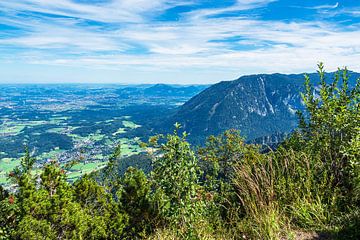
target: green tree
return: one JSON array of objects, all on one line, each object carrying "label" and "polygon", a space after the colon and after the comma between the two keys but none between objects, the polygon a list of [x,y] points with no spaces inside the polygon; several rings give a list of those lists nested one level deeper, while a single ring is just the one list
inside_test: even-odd
[{"label": "green tree", "polygon": [[80,203],[81,206],[85,213],[93,217],[89,224],[88,230],[85,235],[94,239],[101,238],[112,239],[116,239],[124,234],[125,227],[128,225],[128,216],[122,208],[121,204],[115,201],[111,193],[108,193],[103,186],[99,185],[96,180],[88,175],[86,175],[74,183],[74,193],[76,202]]},{"label": "green tree", "polygon": [[[218,210],[223,220],[231,222],[238,212],[237,195],[233,184],[234,172],[234,167],[242,161],[245,153],[254,146],[250,145],[246,145],[238,130],[231,129],[226,131],[222,134],[218,136],[211,136],[208,138],[204,147],[200,148],[198,152],[202,167],[204,170],[204,180],[203,184],[207,193],[206,195],[213,200],[208,203],[215,204],[214,208]],[[212,219],[216,220],[216,216],[212,216]]]},{"label": "green tree", "polygon": [[[44,167],[43,171],[40,175],[40,183],[36,190],[29,188],[21,182],[19,182],[19,189],[24,189],[18,193],[20,208],[22,211],[22,219],[20,220],[15,233],[15,237],[22,239],[33,239],[44,238],[48,239],[81,238],[84,234],[83,228],[86,217],[79,204],[75,203],[72,198],[73,193],[71,187],[66,181],[65,172],[59,167],[57,163],[53,162]],[[35,186],[36,179],[32,179],[31,186]]]},{"label": "green tree", "polygon": [[147,235],[152,230],[151,227],[156,219],[151,199],[151,187],[150,182],[147,178],[143,171],[132,167],[129,167],[125,173],[121,180],[122,187],[121,192],[119,195],[121,205],[129,216],[129,223],[126,229],[126,236],[131,239]]},{"label": "green tree", "polygon": [[[3,199],[0,210],[5,213],[5,226],[11,226],[10,230],[5,228],[6,234],[12,238],[21,239],[117,239],[123,235],[123,231],[127,225],[128,219],[127,215],[122,209],[120,204],[115,201],[112,194],[107,192],[104,187],[99,185],[96,181],[88,176],[84,176],[73,185],[69,184],[66,179],[66,172],[57,162],[53,161],[44,166],[39,176],[33,176],[31,173],[31,167],[34,161],[30,160],[30,156],[28,152],[22,160],[22,164],[10,174],[13,180],[17,185],[18,190],[14,196],[10,196],[7,205],[3,204],[7,199]],[[1,218],[1,226],[4,222]]]},{"label": "green tree", "polygon": [[19,211],[18,205],[14,196],[14,195],[10,194],[0,186],[0,239],[6,239],[10,238],[11,235],[14,230],[17,223],[19,219],[18,217]]},{"label": "green tree", "polygon": [[309,77],[305,75],[305,92],[301,94],[307,110],[305,113],[299,113],[300,121],[299,131],[293,137],[290,141],[293,147],[309,152],[314,159],[318,157],[322,160],[324,169],[329,170],[330,175],[333,179],[333,187],[340,187],[343,193],[351,192],[354,187],[354,179],[359,173],[358,168],[360,156],[357,146],[360,133],[360,100],[360,81],[358,80],[356,86],[350,89],[349,84],[349,73],[347,69],[339,69],[331,83],[326,83],[324,67],[320,62],[318,71],[320,78],[320,90],[318,91],[311,85]]},{"label": "green tree", "polygon": [[159,199],[164,203],[158,204],[162,206],[160,210],[167,221],[176,229],[185,233],[187,237],[192,238],[196,237],[196,230],[195,226],[197,219],[201,218],[202,214],[202,205],[199,182],[200,173],[197,159],[189,144],[186,140],[187,135],[185,131],[181,136],[177,133],[181,126],[177,123],[173,134],[170,134],[165,137],[166,142],[158,146],[159,150],[155,155],[153,162],[153,169],[152,176],[156,189]]}]

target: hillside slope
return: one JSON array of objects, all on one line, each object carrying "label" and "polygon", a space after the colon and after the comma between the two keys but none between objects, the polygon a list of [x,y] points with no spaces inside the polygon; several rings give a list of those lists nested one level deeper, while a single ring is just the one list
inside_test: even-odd
[{"label": "hillside slope", "polygon": [[[303,88],[304,78],[304,74],[293,74],[289,75],[281,74],[260,74],[240,77],[239,79],[232,81],[224,81],[214,85],[203,91],[181,106],[175,114],[165,121],[164,126],[170,127],[170,125],[176,122],[182,123],[183,129],[189,132],[192,140],[196,142],[201,142],[208,136],[214,134],[218,134],[230,128],[239,129],[243,135],[249,140],[259,139],[290,132],[296,127],[298,122],[296,111],[304,109],[299,92]],[[360,74],[351,72],[350,85],[354,85]],[[310,74],[310,77],[315,85],[319,82],[317,74]],[[328,73],[326,79],[331,80],[334,73]]]}]

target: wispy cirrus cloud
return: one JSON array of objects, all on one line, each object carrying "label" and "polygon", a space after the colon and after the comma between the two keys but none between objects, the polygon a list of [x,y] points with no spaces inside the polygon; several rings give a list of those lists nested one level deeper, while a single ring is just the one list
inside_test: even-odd
[{"label": "wispy cirrus cloud", "polygon": [[[360,29],[356,24],[344,25],[335,21],[304,18],[298,19],[263,17],[262,12],[276,11],[276,4],[281,4],[281,0],[232,0],[205,4],[198,0],[169,1],[161,0],[120,0],[91,2],[64,0],[43,1],[37,0],[26,0],[18,2],[7,0],[0,2],[0,7],[5,10],[0,15],[0,21],[4,30],[0,32],[0,61],[27,64],[82,68],[100,69],[109,69],[135,75],[140,70],[157,76],[159,80],[166,81],[169,72],[184,71],[187,77],[192,76],[198,81],[216,81],[219,75],[212,72],[223,73],[225,76],[264,72],[295,72],[312,70],[318,61],[324,61],[331,69],[346,64],[353,69],[360,69],[356,64],[360,58],[360,44],[357,40],[360,35]],[[338,8],[339,5],[325,4],[307,9],[315,11]],[[174,10],[181,18],[175,19],[163,17],[160,21],[157,17],[173,14]],[[196,73],[202,73],[201,78]]]},{"label": "wispy cirrus cloud", "polygon": [[312,9],[318,10],[329,9],[334,9],[338,8],[340,4],[338,3],[340,2],[337,2],[333,5],[326,4],[324,5],[318,5],[309,7],[305,7],[303,8]]},{"label": "wispy cirrus cloud", "polygon": [[272,2],[275,2],[279,0],[236,0],[233,4],[226,7],[216,8],[205,8],[194,11],[187,14],[188,17],[194,21],[198,19],[224,14],[231,12],[234,12],[248,10],[263,7]]},{"label": "wispy cirrus cloud", "polygon": [[29,0],[15,1],[5,0],[0,2],[0,6],[8,11],[21,12],[34,12],[46,14],[52,14],[61,16],[105,22],[134,22],[145,21],[143,13],[159,12],[171,7],[185,5],[191,1],[182,0],[178,1],[172,0],[154,0],[150,1],[146,0],[111,0],[98,2],[88,1],[89,3],[82,1],[81,3],[68,0],[53,0],[49,1],[37,0]]}]

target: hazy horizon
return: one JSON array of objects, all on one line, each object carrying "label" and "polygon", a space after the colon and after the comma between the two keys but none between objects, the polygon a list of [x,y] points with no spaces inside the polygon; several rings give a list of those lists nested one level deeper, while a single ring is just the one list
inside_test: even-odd
[{"label": "hazy horizon", "polygon": [[[206,85],[210,85],[225,81],[233,81],[245,76],[258,75],[263,75],[261,74],[270,75],[274,74],[291,75],[295,75],[316,74],[316,71],[311,71],[307,72],[296,72],[290,73],[292,72],[286,73],[276,72],[262,73],[258,73],[238,75],[237,77],[230,79],[219,79],[212,82],[195,83],[189,82],[170,82],[172,81],[164,82],[166,81],[160,82],[155,81],[151,82],[119,82],[115,81],[95,82],[80,82],[72,81],[66,82],[62,81],[56,82],[57,81],[48,82],[34,81],[30,82],[26,81],[22,82],[7,81],[0,81],[0,85],[97,85],[112,86],[110,85],[119,86],[150,86],[159,84],[163,84],[175,86],[187,86]],[[331,71],[325,71],[331,74],[336,73],[338,69],[335,69]],[[346,68],[351,75],[351,72],[359,72],[352,69]]]}]

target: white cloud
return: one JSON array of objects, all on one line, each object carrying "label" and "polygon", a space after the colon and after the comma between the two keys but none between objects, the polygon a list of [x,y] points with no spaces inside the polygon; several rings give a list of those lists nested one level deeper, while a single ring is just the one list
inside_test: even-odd
[{"label": "white cloud", "polygon": [[360,8],[343,8],[335,11],[333,11],[329,12],[331,11],[328,11],[324,13],[331,15],[329,16],[346,15],[354,17],[360,17]]},{"label": "white cloud", "polygon": [[[192,1],[134,0],[113,1],[105,4],[88,6],[65,0],[42,1],[38,0],[26,0],[19,3],[8,1],[0,2],[0,6],[4,6],[16,12],[21,12],[24,6],[28,11],[39,11],[45,13],[55,13],[79,19],[41,17],[7,16],[0,16],[0,22],[21,28],[24,34],[11,37],[0,38],[0,46],[26,48],[15,56],[3,55],[2,60],[24,61],[29,63],[105,69],[120,70],[124,69],[136,71],[140,69],[157,72],[172,71],[210,71],[230,72],[238,74],[246,74],[264,72],[301,72],[313,69],[318,61],[324,61],[330,69],[346,65],[355,70],[360,70],[357,64],[360,56],[360,29],[354,26],[341,27],[334,23],[321,21],[315,22],[296,22],[268,21],[246,17],[208,18],[208,16],[236,10],[256,8],[268,4],[272,0],[240,0],[233,6],[215,9],[205,9],[193,11],[177,22],[160,22],[150,21],[146,16],[179,4],[188,4]],[[107,26],[79,25],[85,19],[101,21]],[[139,52],[130,54],[135,48],[140,48]]]},{"label": "white cloud", "polygon": [[331,5],[321,5],[310,7],[306,7],[304,8],[311,9],[319,10],[322,9],[335,9],[339,7],[339,2],[335,3],[337,4]]},{"label": "white cloud", "polygon": [[340,6],[339,2],[337,2],[333,5],[327,4],[321,5],[307,6],[303,6],[299,5],[293,6],[291,6],[295,8],[308,9],[317,10],[321,12],[324,11],[334,10],[339,8]]},{"label": "white cloud", "polygon": [[190,12],[187,16],[190,19],[194,21],[212,16],[223,14],[230,12],[240,11],[254,9],[261,7],[263,7],[272,2],[275,2],[279,0],[237,0],[235,4],[232,6],[220,8],[214,8],[202,9]]},{"label": "white cloud", "polygon": [[144,14],[161,11],[176,6],[189,4],[189,0],[174,1],[158,0],[111,0],[102,4],[89,4],[77,3],[70,0],[24,0],[20,2],[9,0],[1,0],[0,5],[3,8],[17,12],[30,11],[48,14],[54,14],[64,16],[103,22],[139,22],[144,21]]}]

